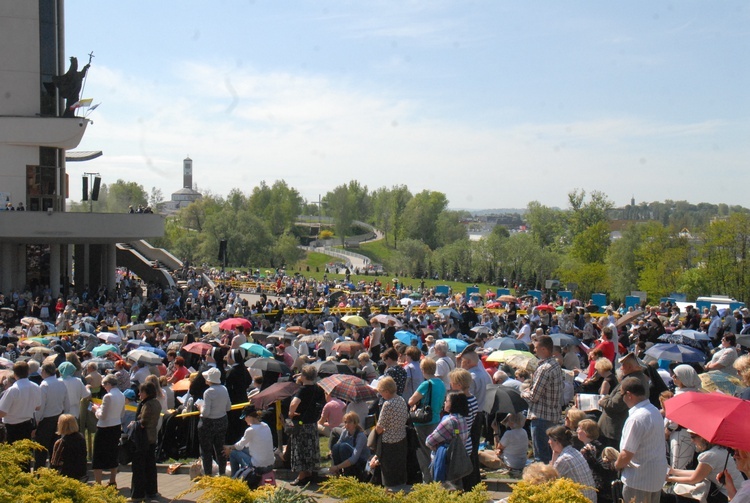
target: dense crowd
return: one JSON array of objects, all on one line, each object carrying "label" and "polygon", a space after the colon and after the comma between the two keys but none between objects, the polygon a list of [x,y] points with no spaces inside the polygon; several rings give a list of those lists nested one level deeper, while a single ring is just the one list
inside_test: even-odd
[{"label": "dense crowd", "polygon": [[[306,484],[322,476],[351,475],[395,490],[410,483],[437,481],[467,491],[481,481],[482,471],[500,470],[532,481],[564,476],[585,486],[582,493],[592,501],[611,501],[621,491],[626,501],[693,500],[750,502],[750,484],[742,484],[750,469],[750,449],[716,443],[669,416],[670,400],[688,393],[700,394],[715,389],[750,399],[750,358],[742,348],[750,342],[750,311],[711,308],[702,313],[664,303],[639,310],[585,304],[556,297],[470,298],[378,279],[352,284],[325,279],[320,281],[275,271],[253,288],[254,297],[236,289],[235,278],[225,278],[214,289],[201,284],[199,276],[187,269],[185,288],[163,288],[120,274],[115,291],[98,288],[55,298],[46,290],[0,294],[3,321],[0,340],[4,371],[0,409],[6,441],[32,437],[46,449],[36,454],[33,467],[50,466],[74,478],[84,478],[91,458],[96,483],[115,482],[123,435],[132,453],[134,500],[156,496],[156,460],[196,453],[205,474],[239,475],[256,483],[275,467],[286,465],[298,474],[293,485]],[[331,464],[327,474],[320,470],[320,436],[329,437]],[[445,459],[456,459],[458,445],[466,452],[466,467],[459,472]]]}]

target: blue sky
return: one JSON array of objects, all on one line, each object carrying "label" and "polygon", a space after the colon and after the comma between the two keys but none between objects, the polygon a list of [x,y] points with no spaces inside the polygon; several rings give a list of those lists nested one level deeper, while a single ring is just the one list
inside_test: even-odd
[{"label": "blue sky", "polygon": [[601,190],[616,204],[669,199],[745,205],[750,154],[750,69],[750,5],[740,1],[621,2],[497,1],[144,1],[112,2],[69,0],[66,4],[66,55],[85,61],[89,52],[95,52],[83,95],[103,104],[90,115],[93,122],[78,149],[104,151],[100,159],[68,166],[71,179],[86,171],[100,171],[106,184],[121,178],[161,189],[166,197],[181,187],[181,160],[188,155],[194,160],[194,181],[200,190],[224,196],[234,187],[248,194],[258,183],[283,179],[310,201],[353,178],[372,189],[405,183],[414,193],[427,189],[446,193],[452,208],[525,207],[530,200],[564,208],[571,189]]}]

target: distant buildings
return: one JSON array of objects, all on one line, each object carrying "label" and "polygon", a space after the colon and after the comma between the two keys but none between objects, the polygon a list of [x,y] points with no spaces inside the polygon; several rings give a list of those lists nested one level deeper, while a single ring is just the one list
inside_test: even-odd
[{"label": "distant buildings", "polygon": [[167,214],[172,214],[198,200],[202,198],[202,194],[193,189],[193,162],[190,157],[186,157],[183,161],[183,187],[171,194],[171,200],[163,205],[163,212]]}]

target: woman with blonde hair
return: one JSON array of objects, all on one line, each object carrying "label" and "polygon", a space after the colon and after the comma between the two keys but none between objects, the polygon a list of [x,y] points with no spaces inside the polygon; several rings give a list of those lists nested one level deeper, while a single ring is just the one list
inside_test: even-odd
[{"label": "woman with blonde hair", "polygon": [[739,398],[746,400],[750,400],[750,355],[743,355],[736,359],[733,366],[746,389],[739,394]]},{"label": "woman with blonde hair", "polygon": [[56,470],[63,475],[74,479],[83,480],[87,479],[87,456],[86,441],[79,431],[77,420],[72,414],[61,414],[58,419],[57,426],[57,433],[60,437],[55,443],[53,449],[50,462],[50,467]]}]

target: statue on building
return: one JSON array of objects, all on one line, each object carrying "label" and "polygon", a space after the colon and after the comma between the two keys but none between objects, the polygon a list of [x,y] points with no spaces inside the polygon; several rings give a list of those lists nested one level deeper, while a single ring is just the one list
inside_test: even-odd
[{"label": "statue on building", "polygon": [[60,98],[66,99],[63,117],[75,117],[75,111],[73,105],[79,101],[84,79],[90,66],[91,57],[94,55],[90,54],[89,63],[85,65],[81,71],[78,71],[78,61],[76,57],[70,57],[70,66],[67,72],[62,75],[54,76],[52,80],[53,84],[58,89]]}]

